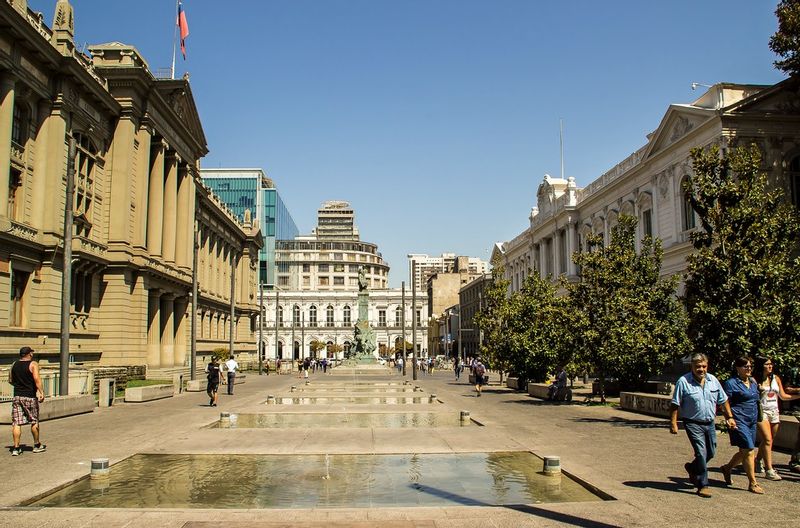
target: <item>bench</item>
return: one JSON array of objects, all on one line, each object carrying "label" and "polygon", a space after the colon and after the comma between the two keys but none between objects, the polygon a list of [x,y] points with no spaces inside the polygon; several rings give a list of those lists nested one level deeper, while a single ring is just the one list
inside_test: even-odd
[{"label": "bench", "polygon": [[527,387],[529,395],[538,398],[547,400],[549,389],[550,383],[534,383],[530,382]]},{"label": "bench", "polygon": [[506,380],[506,387],[516,390],[526,390],[527,388],[525,383],[521,382],[520,378],[516,377],[508,377]]},{"label": "bench", "polygon": [[[474,374],[470,374],[469,377],[469,383],[474,385],[476,383],[476,379]],[[488,385],[490,381],[490,377],[487,372],[484,376],[484,383]]]},{"label": "bench", "polygon": [[[84,394],[81,395],[55,396],[46,398],[40,405],[39,419],[42,421],[91,412],[95,409],[96,403],[92,394]],[[0,403],[0,424],[11,424],[11,401]]]},{"label": "bench", "polygon": [[174,394],[174,384],[160,384],[155,385],[125,388],[125,402],[138,403],[172,397]]},{"label": "bench", "polygon": [[672,396],[657,394],[634,392],[620,392],[620,407],[625,410],[661,417],[669,418],[671,410],[670,402]]}]

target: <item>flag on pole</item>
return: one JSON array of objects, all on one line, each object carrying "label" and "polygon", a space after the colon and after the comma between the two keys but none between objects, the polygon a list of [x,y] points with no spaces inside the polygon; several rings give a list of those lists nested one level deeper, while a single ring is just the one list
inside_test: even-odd
[{"label": "flag on pole", "polygon": [[189,29],[185,13],[182,7],[182,2],[178,1],[178,8],[177,25],[179,29],[180,35],[180,47],[184,60],[186,59],[186,55],[185,40],[189,33]]}]

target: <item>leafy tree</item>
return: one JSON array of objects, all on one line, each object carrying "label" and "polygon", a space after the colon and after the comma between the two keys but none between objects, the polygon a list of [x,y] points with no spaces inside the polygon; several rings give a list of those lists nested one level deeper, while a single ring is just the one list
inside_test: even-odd
[{"label": "leafy tree", "polygon": [[571,334],[566,323],[569,319],[565,311],[566,298],[559,298],[555,287],[549,278],[541,278],[539,274],[534,272],[527,276],[521,289],[510,296],[506,330],[510,344],[506,358],[510,370],[525,381],[542,382],[547,380],[549,374],[555,372],[558,366],[568,362],[571,349],[568,345]]},{"label": "leafy tree", "polygon": [[782,0],[776,9],[776,14],[778,21],[778,31],[770,38],[769,45],[771,50],[784,59],[775,61],[775,67],[791,75],[797,75],[800,71],[800,0]]},{"label": "leafy tree", "polygon": [[781,189],[768,189],[766,176],[761,169],[761,156],[757,147],[737,148],[722,157],[717,146],[705,151],[699,148],[692,150],[694,174],[688,180],[685,188],[693,208],[702,222],[702,228],[691,234],[696,251],[688,257],[685,301],[690,320],[689,331],[695,350],[706,353],[718,372],[724,376],[736,356],[764,354],[785,367],[795,365],[800,357],[800,263],[795,253],[800,229],[798,213],[786,202]]},{"label": "leafy tree", "polygon": [[611,242],[606,248],[599,236],[588,236],[589,251],[575,254],[572,260],[581,267],[581,281],[567,285],[575,335],[577,362],[599,375],[601,401],[605,401],[605,380],[615,376],[623,387],[637,388],[651,376],[685,353],[688,349],[685,314],[675,295],[678,277],[660,278],[662,251],[660,241],[645,236],[638,254],[635,247],[636,219],[623,214],[612,231]]},{"label": "leafy tree", "polygon": [[312,340],[309,345],[312,355],[312,357],[317,357],[318,352],[323,349],[325,349],[327,345],[323,342],[318,340]]},{"label": "leafy tree", "polygon": [[495,262],[492,271],[492,279],[485,289],[482,309],[475,314],[474,320],[478,329],[483,332],[483,341],[480,345],[480,354],[486,363],[502,373],[509,370],[510,364],[507,360],[511,345],[505,322],[509,319],[509,310],[508,289],[510,281],[504,278],[504,268],[499,262]]}]

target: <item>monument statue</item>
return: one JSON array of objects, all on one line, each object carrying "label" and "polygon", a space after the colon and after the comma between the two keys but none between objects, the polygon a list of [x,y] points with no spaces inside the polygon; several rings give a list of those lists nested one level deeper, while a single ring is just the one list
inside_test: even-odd
[{"label": "monument statue", "polygon": [[369,300],[368,283],[366,276],[366,270],[363,266],[359,269],[358,280],[359,291],[358,296],[358,319],[355,325],[354,332],[356,359],[362,362],[374,361],[373,353],[376,348],[376,335],[374,330],[370,326],[368,318],[368,304]]}]

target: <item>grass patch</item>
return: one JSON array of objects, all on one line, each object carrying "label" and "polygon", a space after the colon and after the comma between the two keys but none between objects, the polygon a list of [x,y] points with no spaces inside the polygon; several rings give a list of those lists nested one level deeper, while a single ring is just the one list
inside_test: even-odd
[{"label": "grass patch", "polygon": [[155,385],[160,385],[165,384],[172,385],[172,380],[166,380],[146,379],[144,380],[128,380],[126,387],[120,389],[118,388],[115,392],[115,396],[124,396],[125,390],[127,388],[139,387]]}]

